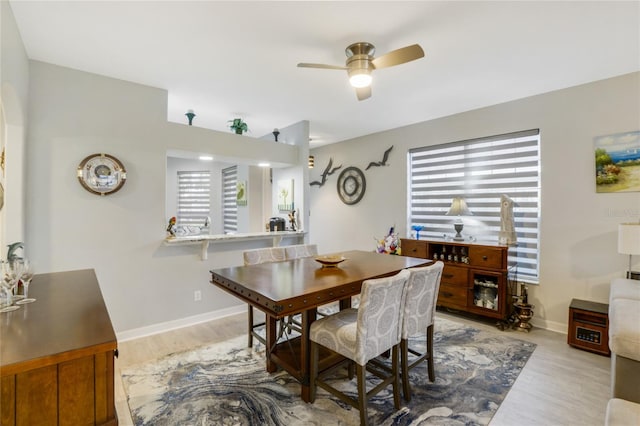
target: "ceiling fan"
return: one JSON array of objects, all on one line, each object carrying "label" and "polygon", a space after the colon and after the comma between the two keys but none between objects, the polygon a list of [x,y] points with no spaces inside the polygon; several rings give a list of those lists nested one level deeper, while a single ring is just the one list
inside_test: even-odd
[{"label": "ceiling fan", "polygon": [[374,69],[384,68],[398,65],[424,57],[424,52],[420,45],[415,44],[392,51],[374,59],[375,46],[367,42],[357,42],[348,46],[345,51],[347,57],[345,66],[339,66],[323,64],[307,63],[298,63],[298,67],[316,68],[338,70],[346,70],[349,76],[351,85],[356,88],[357,99],[361,101],[371,97],[371,89],[370,85],[372,80],[371,73]]}]

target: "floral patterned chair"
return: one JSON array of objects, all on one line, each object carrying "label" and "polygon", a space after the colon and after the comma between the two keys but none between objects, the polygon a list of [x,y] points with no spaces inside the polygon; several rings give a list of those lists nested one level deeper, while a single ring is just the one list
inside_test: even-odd
[{"label": "floral patterned chair", "polygon": [[[251,265],[271,262],[282,261],[286,259],[286,254],[284,248],[280,247],[274,247],[270,248],[266,248],[247,250],[243,252],[244,265]],[[252,305],[248,305],[248,347],[253,347],[253,338],[266,345],[266,339],[256,332],[256,328],[266,325],[264,322],[258,323],[254,323],[254,313]]]},{"label": "floral patterned chair", "polygon": [[298,245],[284,246],[286,257],[288,259],[295,259],[305,257],[310,257],[319,255],[318,254],[317,244],[300,244]]},{"label": "floral patterned chair", "polygon": [[[405,286],[410,274],[408,270],[403,270],[395,276],[363,281],[359,309],[347,309],[313,322],[310,328],[311,352],[311,383],[310,400],[314,403],[318,386],[356,408],[360,410],[360,420],[362,425],[368,424],[367,401],[370,397],[384,389],[391,383],[393,387],[394,407],[400,409],[398,352],[401,336],[401,325],[405,294]],[[358,399],[356,400],[338,390],[326,382],[325,378],[333,372],[333,368],[321,373],[318,372],[319,352],[321,346],[341,355],[356,364]],[[386,375],[377,369],[369,370],[384,380],[368,393],[366,387],[365,375],[369,361],[389,350],[392,354],[392,366],[390,374]]]},{"label": "floral patterned chair", "polygon": [[[434,320],[437,300],[444,263],[439,261],[429,266],[409,269],[410,275],[407,283],[406,298],[403,315],[400,349],[401,359],[401,374],[403,386],[403,394],[406,401],[410,401],[411,397],[409,370],[426,360],[428,369],[428,377],[431,382],[435,381],[433,349]],[[409,337],[415,336],[426,332],[427,350],[423,355],[409,347]],[[418,357],[409,364],[409,353]]]}]

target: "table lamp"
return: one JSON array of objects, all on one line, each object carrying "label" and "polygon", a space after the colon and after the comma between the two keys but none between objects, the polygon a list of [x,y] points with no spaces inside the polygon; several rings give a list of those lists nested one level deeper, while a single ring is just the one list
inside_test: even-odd
[{"label": "table lamp", "polygon": [[621,254],[629,254],[629,264],[626,278],[631,279],[636,273],[631,272],[632,258],[633,255],[640,255],[640,222],[636,223],[627,223],[619,224],[618,231],[618,252]]},{"label": "table lamp", "polygon": [[458,216],[454,223],[454,227],[456,234],[453,238],[454,241],[464,241],[464,237],[460,234],[463,228],[463,224],[461,216],[466,215],[472,215],[468,208],[464,198],[460,197],[454,197],[451,206],[449,210],[446,214],[448,216]]}]

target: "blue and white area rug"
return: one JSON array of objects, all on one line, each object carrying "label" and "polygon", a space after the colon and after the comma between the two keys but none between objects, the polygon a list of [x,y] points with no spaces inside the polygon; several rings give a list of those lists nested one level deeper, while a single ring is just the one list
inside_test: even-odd
[{"label": "blue and white area rug", "polygon": [[[359,425],[359,412],[320,389],[314,404],[304,403],[300,398],[300,385],[284,371],[270,374],[265,371],[264,347],[259,345],[253,349],[246,348],[246,336],[181,353],[172,354],[155,361],[123,369],[122,377],[133,421],[137,425]],[[435,382],[428,382],[426,362],[411,371],[412,401],[408,403],[401,399],[401,410],[395,411],[390,387],[376,396],[368,405],[369,422],[376,425],[486,425],[490,421],[534,350],[535,344],[516,339],[513,333],[481,331],[437,316],[434,336]],[[345,377],[336,377],[336,384],[353,395],[357,394],[355,380],[350,381]],[[424,348],[424,338],[412,341],[412,347]]]}]

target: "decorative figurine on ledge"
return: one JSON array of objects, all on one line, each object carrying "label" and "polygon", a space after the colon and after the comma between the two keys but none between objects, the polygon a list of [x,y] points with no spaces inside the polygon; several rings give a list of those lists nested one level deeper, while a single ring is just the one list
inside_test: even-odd
[{"label": "decorative figurine on ledge", "polygon": [[167,237],[170,238],[176,237],[175,236],[176,234],[175,233],[176,217],[171,217],[170,219],[166,230],[168,233]]},{"label": "decorative figurine on ledge", "polygon": [[290,224],[291,231],[296,231],[296,210],[292,210],[288,215]]},{"label": "decorative figurine on ledge", "polygon": [[499,244],[509,245],[517,243],[517,236],[515,230],[513,209],[514,207],[514,203],[512,199],[505,194],[501,194],[501,210],[500,214],[501,220],[501,227],[499,233]]},{"label": "decorative figurine on ledge", "polygon": [[413,225],[412,228],[412,230],[416,232],[416,234],[415,239],[418,240],[420,239],[420,230],[421,232],[424,228],[424,226],[420,225]]},{"label": "decorative figurine on ledge", "polygon": [[18,261],[23,259],[22,258],[16,254],[17,250],[21,249],[24,250],[24,243],[22,242],[16,242],[8,245],[7,260],[8,262],[12,262],[18,260]]}]

